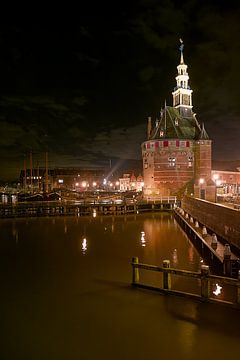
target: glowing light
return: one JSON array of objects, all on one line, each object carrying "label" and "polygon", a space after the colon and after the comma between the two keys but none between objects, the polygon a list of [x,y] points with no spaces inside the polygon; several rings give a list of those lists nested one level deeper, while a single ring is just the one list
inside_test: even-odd
[{"label": "glowing light", "polygon": [[215,180],[219,179],[219,174],[213,174],[213,180]]},{"label": "glowing light", "polygon": [[79,184],[78,182],[74,184],[76,185],[74,186],[77,186],[78,188]]},{"label": "glowing light", "polygon": [[84,189],[87,185],[86,181],[83,181],[82,183],[82,187],[84,187]]},{"label": "glowing light", "polygon": [[119,184],[119,181],[116,181],[115,185],[118,186],[119,186],[120,182]]},{"label": "glowing light", "polygon": [[93,217],[95,218],[97,216],[97,212],[96,209],[93,209]]},{"label": "glowing light", "polygon": [[93,182],[92,186],[93,185],[94,188],[97,184],[96,182]]},{"label": "glowing light", "polygon": [[219,186],[222,184],[221,180],[219,179],[220,180],[216,180],[216,185]]},{"label": "glowing light", "polygon": [[110,183],[110,187],[114,186],[112,185],[114,184]]},{"label": "glowing light", "polygon": [[145,233],[143,230],[141,233],[141,243],[142,247],[145,247],[146,246]]},{"label": "glowing light", "polygon": [[64,182],[63,179],[59,179],[58,182],[60,184],[62,184]]},{"label": "glowing light", "polygon": [[82,251],[84,255],[87,249],[87,242],[86,238],[83,238],[82,243]]},{"label": "glowing light", "polygon": [[220,294],[221,294],[222,287],[217,284],[216,285],[216,290],[213,291],[213,294],[217,296]]},{"label": "glowing light", "polygon": [[107,180],[105,178],[103,181],[103,185],[106,185],[107,184]]},{"label": "glowing light", "polygon": [[203,184],[204,183],[204,179],[202,178],[199,179],[199,184]]}]

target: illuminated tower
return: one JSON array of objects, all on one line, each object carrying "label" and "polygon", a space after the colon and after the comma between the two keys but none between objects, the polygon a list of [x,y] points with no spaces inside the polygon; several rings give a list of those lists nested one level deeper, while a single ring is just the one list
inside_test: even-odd
[{"label": "illuminated tower", "polygon": [[[180,63],[177,67],[178,73],[176,77],[177,85],[172,93],[173,97],[173,107],[165,105],[161,110],[158,118],[153,125],[150,118],[148,119],[147,134],[147,139],[142,145],[143,170],[144,182],[143,194],[145,198],[152,199],[156,199],[165,196],[176,196],[180,198],[185,194],[193,194],[197,197],[212,199],[215,195],[210,195],[209,188],[211,185],[211,142],[203,126],[201,127],[192,110],[192,91],[189,86],[189,76],[187,72],[187,66],[184,62],[183,53],[183,44],[181,40],[180,53]],[[199,182],[204,183],[204,189],[202,183],[200,187]]]},{"label": "illuminated tower", "polygon": [[180,38],[181,45],[179,49],[180,49],[181,55],[180,59],[180,63],[177,67],[178,75],[177,73],[176,79],[177,85],[172,93],[173,97],[173,106],[179,110],[179,114],[184,117],[191,117],[192,115],[192,91],[188,83],[189,79],[189,76],[187,70],[188,66],[184,63],[183,50],[184,46],[182,41]]}]

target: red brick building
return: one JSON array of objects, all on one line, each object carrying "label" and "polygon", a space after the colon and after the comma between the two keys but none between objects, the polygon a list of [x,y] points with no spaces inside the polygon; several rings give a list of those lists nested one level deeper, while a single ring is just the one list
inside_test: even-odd
[{"label": "red brick building", "polygon": [[183,43],[181,42],[180,50],[181,54],[180,59],[180,63],[177,67],[176,86],[172,92],[173,98],[173,106],[165,106],[160,112],[159,117],[153,125],[150,117],[148,120],[147,135],[147,139],[142,145],[144,187],[143,192],[145,198],[152,198],[154,199],[165,196],[176,196],[180,198],[185,194],[191,194],[197,197],[215,201],[215,185],[211,178],[211,166],[212,142],[209,138],[203,124],[200,125],[192,109],[192,91],[189,85],[189,76],[187,70],[188,66],[184,63],[183,52]]}]

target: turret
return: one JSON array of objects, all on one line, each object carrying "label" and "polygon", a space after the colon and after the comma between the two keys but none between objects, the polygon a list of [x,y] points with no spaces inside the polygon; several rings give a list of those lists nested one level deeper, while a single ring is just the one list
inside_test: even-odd
[{"label": "turret", "polygon": [[175,79],[176,79],[177,85],[172,93],[173,97],[173,107],[177,108],[178,109],[181,116],[186,117],[190,117],[193,115],[192,112],[192,91],[190,88],[189,83],[188,85],[189,78],[187,70],[188,66],[184,63],[183,51],[184,47],[183,41],[180,39],[181,44],[179,49],[181,54],[180,57],[180,63],[177,67],[178,73]]},{"label": "turret", "polygon": [[150,139],[150,137],[152,129],[151,117],[148,117],[147,132],[147,139]]}]

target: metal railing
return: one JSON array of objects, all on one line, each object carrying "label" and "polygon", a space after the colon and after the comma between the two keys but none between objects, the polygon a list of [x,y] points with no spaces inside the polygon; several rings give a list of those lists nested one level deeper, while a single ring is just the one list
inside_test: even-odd
[{"label": "metal railing", "polygon": [[[240,309],[240,270],[238,273],[238,279],[236,279],[214,275],[210,275],[209,266],[205,265],[201,265],[201,272],[196,272],[185,270],[181,270],[170,267],[170,260],[164,260],[162,267],[140,263],[139,262],[138,257],[133,257],[131,262],[132,268],[132,286],[152,290],[156,290],[164,293],[178,295],[198,299],[204,302],[209,302],[222,303],[226,305],[230,305],[236,307]],[[190,278],[194,278],[199,280],[200,284],[200,293],[191,293],[172,289],[171,284],[171,275],[178,275]],[[216,281],[222,285],[229,285],[234,286],[235,290],[235,301],[230,301],[222,300],[211,297],[210,285],[211,281]],[[162,280],[162,287],[156,287],[140,283],[139,269],[163,273]]]}]

